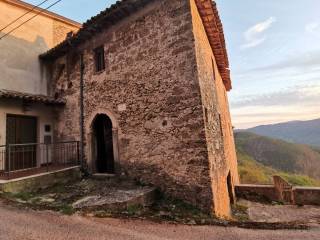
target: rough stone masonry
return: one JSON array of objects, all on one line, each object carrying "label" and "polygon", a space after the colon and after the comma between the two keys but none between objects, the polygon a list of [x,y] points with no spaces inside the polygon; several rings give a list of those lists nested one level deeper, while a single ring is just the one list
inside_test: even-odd
[{"label": "rough stone masonry", "polygon": [[[238,183],[237,163],[231,122],[226,92],[231,89],[230,78],[221,22],[214,2],[207,0],[123,0],[89,20],[77,34],[41,56],[42,61],[51,76],[50,93],[58,98],[64,98],[67,102],[65,108],[56,110],[55,141],[78,140],[80,135],[79,118],[79,104],[80,54],[84,55],[84,93],[85,157],[91,172],[96,172],[97,146],[93,124],[97,116],[105,115],[112,121],[112,132],[113,155],[116,166],[116,173],[123,173],[144,183],[153,184],[169,195],[183,200],[219,216],[230,216],[230,202],[234,201],[234,185]],[[95,49],[102,46],[104,50],[105,70],[96,72]]]}]

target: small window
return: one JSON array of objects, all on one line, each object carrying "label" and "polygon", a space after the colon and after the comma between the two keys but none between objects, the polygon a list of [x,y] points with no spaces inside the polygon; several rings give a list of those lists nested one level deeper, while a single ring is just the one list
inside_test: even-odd
[{"label": "small window", "polygon": [[100,72],[104,70],[105,68],[104,47],[103,46],[96,48],[94,51],[95,64],[96,72]]},{"label": "small window", "polygon": [[51,125],[45,125],[45,132],[48,132],[46,133],[51,132]]}]

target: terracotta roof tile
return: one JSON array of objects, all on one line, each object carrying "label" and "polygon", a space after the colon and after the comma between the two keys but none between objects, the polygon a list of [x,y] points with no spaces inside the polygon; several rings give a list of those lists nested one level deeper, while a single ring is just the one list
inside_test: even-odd
[{"label": "terracotta roof tile", "polygon": [[137,11],[149,3],[157,0],[120,0],[95,16],[91,18],[85,22],[80,30],[70,38],[64,41],[40,56],[41,59],[55,59],[66,54],[70,50],[70,46],[76,46],[86,41],[95,35],[93,34],[100,32],[102,28],[107,28],[113,25],[123,19],[129,16],[133,13]]},{"label": "terracotta roof tile", "polygon": [[43,95],[39,95],[26,93],[19,92],[7,90],[0,90],[0,98],[11,99],[18,99],[32,102],[36,102],[41,103],[55,105],[63,105],[66,103],[65,100],[61,99],[55,99],[55,98]]},{"label": "terracotta roof tile", "polygon": [[224,83],[228,91],[232,89],[232,87],[229,66],[229,62],[227,53],[225,40],[223,28],[221,20],[218,12],[217,7],[215,2],[210,0],[196,0],[197,6],[205,27],[209,41],[211,45],[213,52],[217,62],[218,67]]}]

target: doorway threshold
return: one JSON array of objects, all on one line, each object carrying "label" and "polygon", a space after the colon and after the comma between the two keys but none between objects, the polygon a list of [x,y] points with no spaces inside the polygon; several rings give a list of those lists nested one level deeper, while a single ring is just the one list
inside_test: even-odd
[{"label": "doorway threshold", "polygon": [[104,173],[96,173],[91,176],[95,179],[102,180],[115,178],[117,176],[116,174]]}]

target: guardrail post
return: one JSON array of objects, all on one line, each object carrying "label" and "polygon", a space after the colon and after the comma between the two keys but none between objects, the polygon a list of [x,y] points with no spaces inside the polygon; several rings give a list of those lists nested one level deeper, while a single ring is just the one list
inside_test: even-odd
[{"label": "guardrail post", "polygon": [[7,145],[8,157],[8,179],[10,179],[10,175],[11,163],[11,153],[10,144]]},{"label": "guardrail post", "polygon": [[49,172],[49,164],[48,166],[49,162],[49,151],[48,144],[46,144],[46,158],[47,172]]},{"label": "guardrail post", "polygon": [[80,145],[79,142],[76,142],[77,154],[77,164],[81,163],[80,162],[80,148],[79,150]]}]

